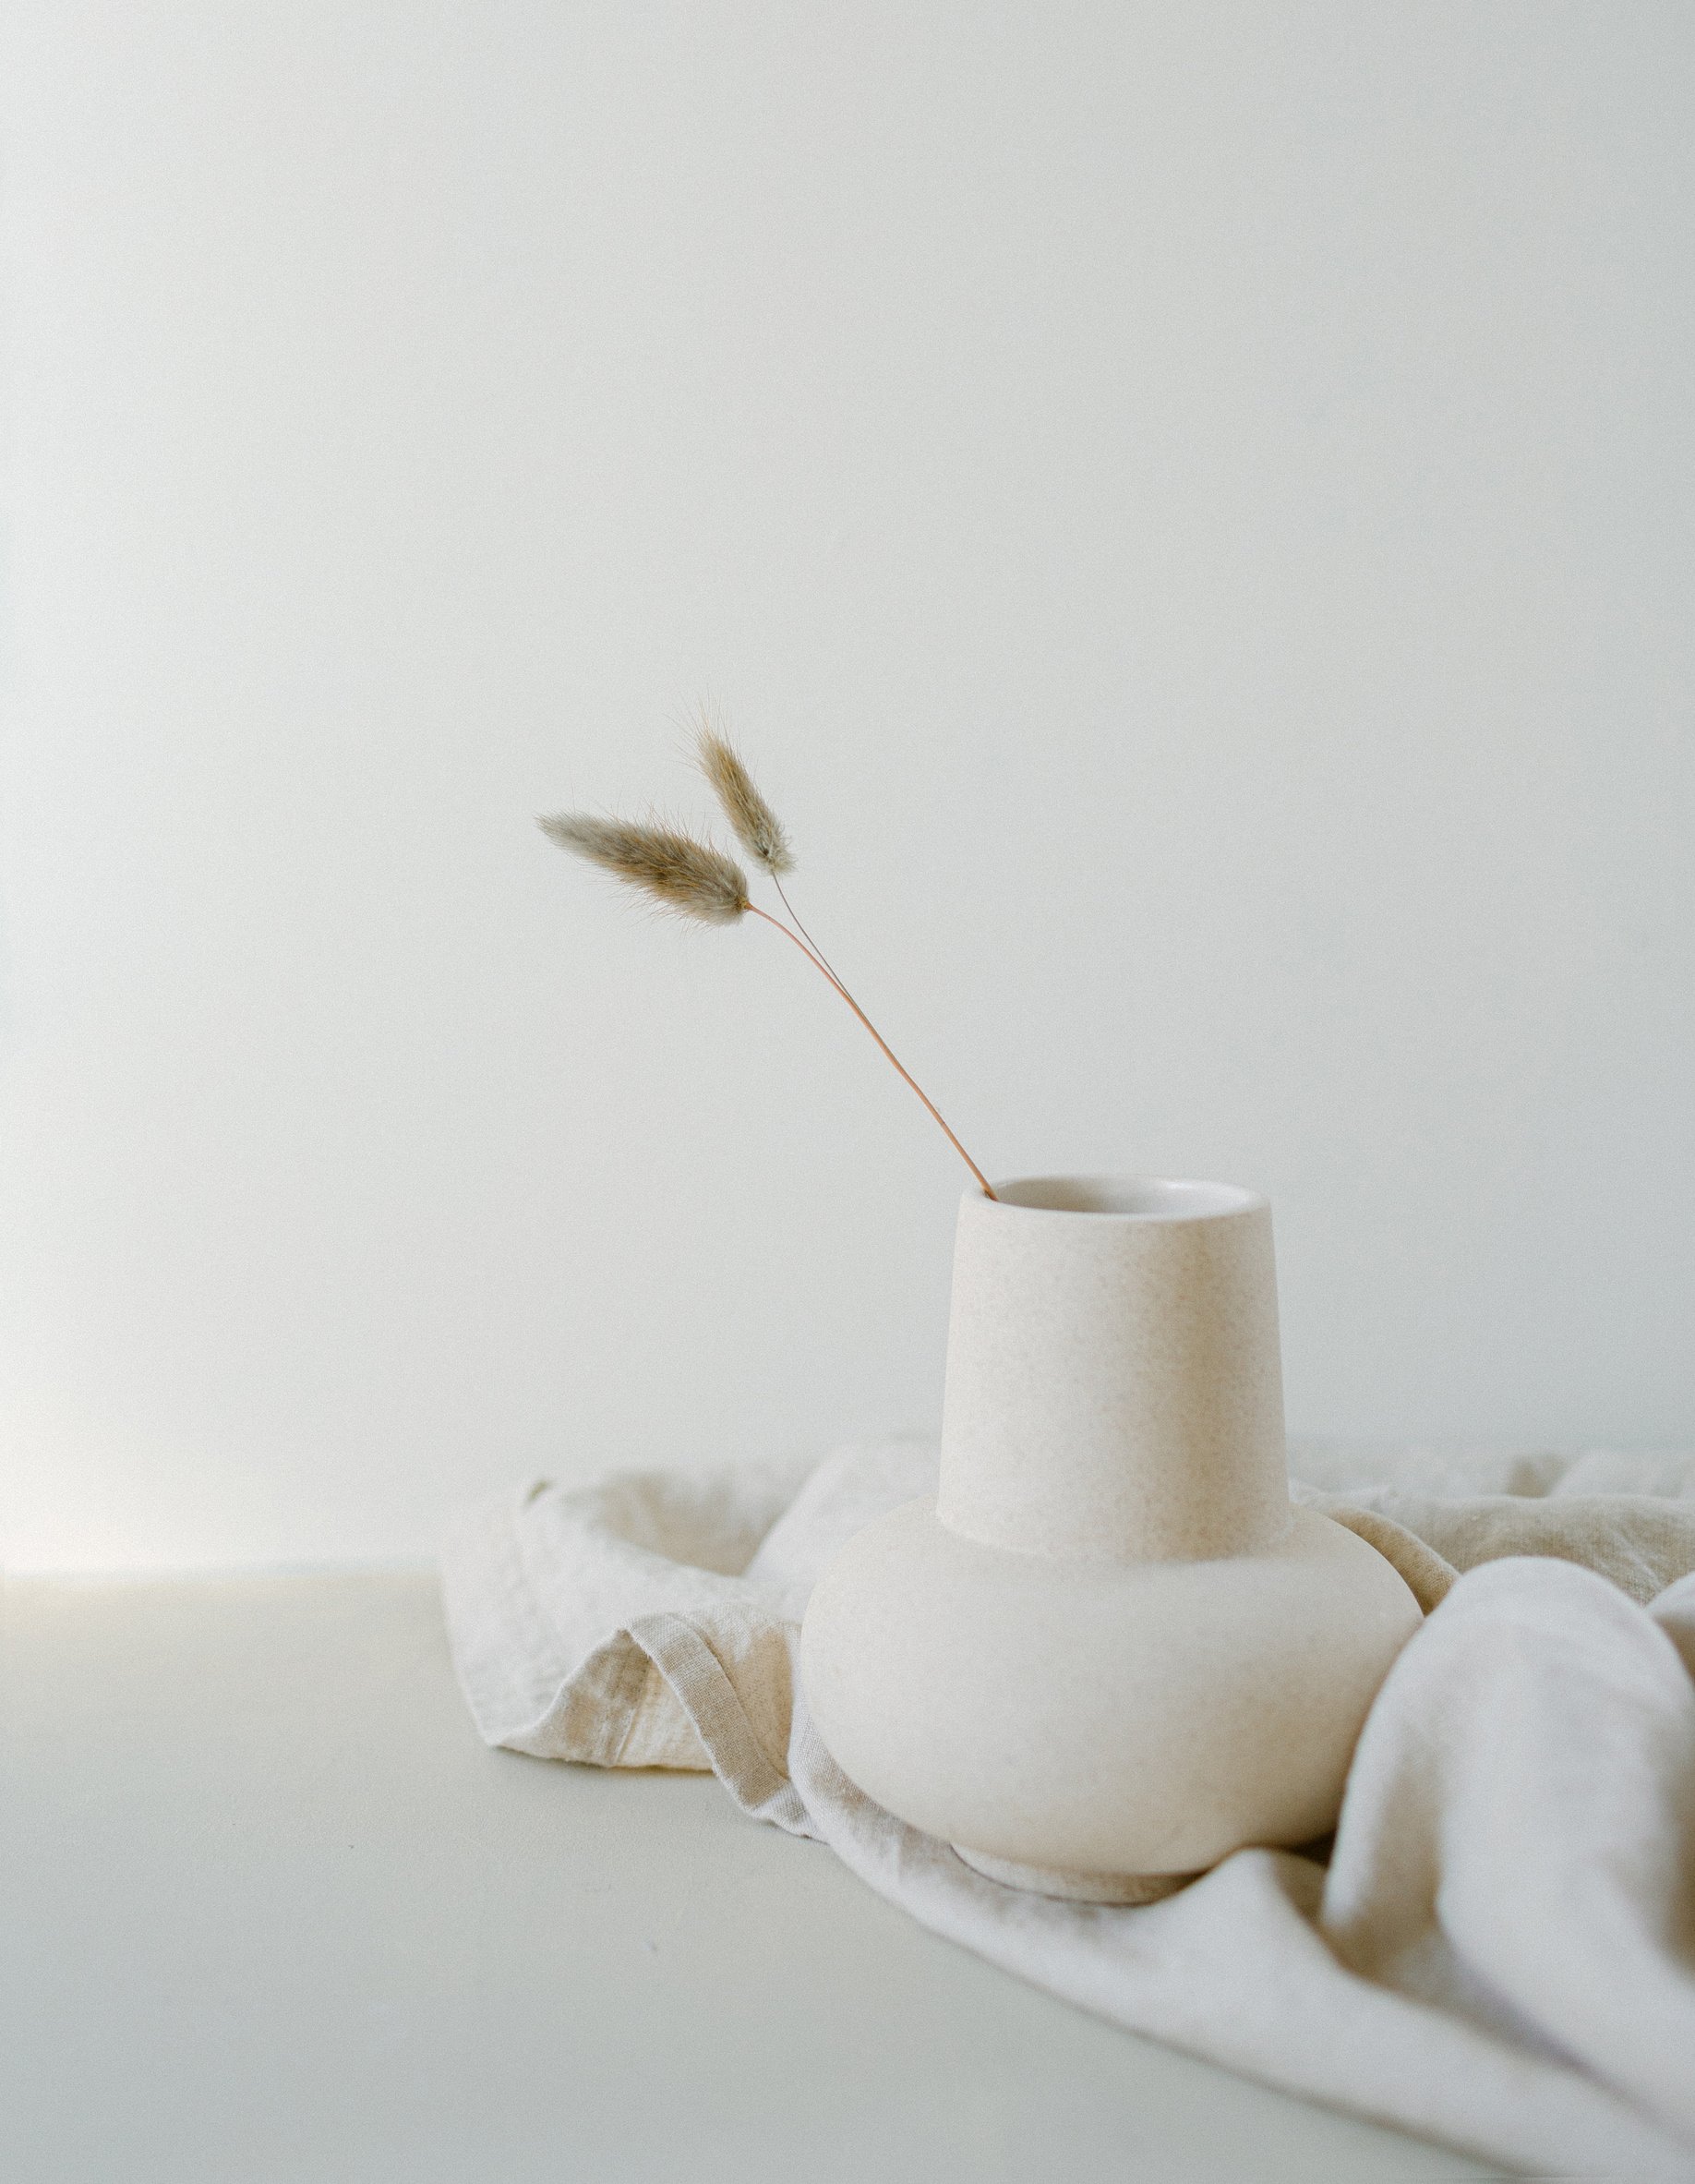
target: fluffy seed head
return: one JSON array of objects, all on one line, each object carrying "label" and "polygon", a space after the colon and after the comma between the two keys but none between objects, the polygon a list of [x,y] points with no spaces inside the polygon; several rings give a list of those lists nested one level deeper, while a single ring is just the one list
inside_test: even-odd
[{"label": "fluffy seed head", "polygon": [[556,843],[643,890],[667,911],[716,924],[734,922],[750,907],[746,875],[732,860],[710,845],[668,827],[568,813],[540,817],[537,824]]},{"label": "fluffy seed head", "polygon": [[698,766],[715,793],[736,837],[747,853],[775,876],[792,869],[793,858],[783,826],[759,791],[742,760],[726,738],[705,724],[697,732],[696,754]]}]

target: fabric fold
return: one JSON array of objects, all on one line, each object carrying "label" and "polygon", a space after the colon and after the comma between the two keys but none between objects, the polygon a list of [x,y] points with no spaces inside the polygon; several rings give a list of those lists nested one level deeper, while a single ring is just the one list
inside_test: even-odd
[{"label": "fabric fold", "polygon": [[845,1449],[819,1466],[641,1474],[566,1490],[541,1484],[459,1521],[444,1553],[444,1594],[454,1662],[478,1731],[490,1744],[603,1766],[711,1767],[747,1815],[826,1843],[863,1881],[935,1932],[1100,2015],[1279,2086],[1506,2165],[1567,2176],[1695,2181],[1695,1456],[1497,1459],[1467,1474],[1416,1453],[1364,1457],[1352,1482],[1339,1451],[1314,1461],[1296,1496],[1348,1525],[1400,1568],[1427,1614],[1380,1691],[1356,1751],[1328,1868],[1306,1854],[1245,1850],[1166,1901],[1136,1910],[1076,1905],[1000,1887],[862,1796],[834,1764],[808,1720],[796,1671],[799,1626],[811,1582],[852,1531],[935,1486],[934,1447],[907,1441]]}]

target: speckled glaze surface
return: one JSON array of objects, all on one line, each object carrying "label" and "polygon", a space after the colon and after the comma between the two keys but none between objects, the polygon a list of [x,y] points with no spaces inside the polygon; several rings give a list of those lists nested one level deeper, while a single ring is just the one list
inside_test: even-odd
[{"label": "speckled glaze surface", "polygon": [[972,1191],[962,1203],[956,1242],[939,1498],[908,1504],[858,1534],[821,1579],[806,1615],[800,1660],[808,1704],[824,1742],[852,1780],[895,1814],[954,1843],[978,1869],[1013,1884],[1098,1901],[1143,1901],[1247,1843],[1298,1844],[1333,1826],[1353,1744],[1381,1680],[1420,1614],[1395,1570],[1356,1536],[1288,1501],[1270,1209],[1261,1197],[1226,1186],[1133,1178],[1041,1177],[998,1185],[995,1201]]},{"label": "speckled glaze surface", "polygon": [[[1269,1545],[1290,1523],[1271,1215],[1264,1199],[1220,1185],[1041,1177],[1001,1186],[997,1201],[972,1192],[961,1204],[956,1238],[938,1517],[952,1530],[981,1543],[1046,1554],[1137,1561],[1224,1555]],[[1131,1213],[1074,1210],[1076,1200],[1138,1208]]]}]

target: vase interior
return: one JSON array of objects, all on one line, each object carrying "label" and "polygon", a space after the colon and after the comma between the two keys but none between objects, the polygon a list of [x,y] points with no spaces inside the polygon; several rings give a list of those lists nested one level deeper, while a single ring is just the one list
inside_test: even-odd
[{"label": "vase interior", "polygon": [[1112,1176],[1053,1176],[1019,1178],[995,1185],[997,1203],[1030,1211],[1100,1215],[1141,1221],[1173,1221],[1215,1218],[1241,1213],[1262,1202],[1256,1194],[1240,1187],[1203,1181]]}]

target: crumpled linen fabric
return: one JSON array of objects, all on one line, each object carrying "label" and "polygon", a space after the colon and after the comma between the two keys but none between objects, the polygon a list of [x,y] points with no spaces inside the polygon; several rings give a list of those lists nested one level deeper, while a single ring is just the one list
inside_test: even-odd
[{"label": "crumpled linen fabric", "polygon": [[808,1719],[795,1666],[799,1621],[813,1580],[844,1539],[884,1511],[935,1489],[934,1446],[896,1442],[843,1450],[820,1465],[628,1474],[571,1490],[539,1483],[457,1522],[443,1556],[445,1603],[454,1661],[478,1730],[490,1745],[602,1766],[711,1768],[746,1814],[827,1845],[866,1883],[938,1933],[1100,2016],[1288,2090],[1529,2172],[1695,2183],[1695,1455],[1474,1458],[1314,1448],[1297,1452],[1294,1495],[1357,1530],[1399,1567],[1427,1613],[1383,1686],[1359,1741],[1331,1852],[1244,1850],[1164,1902],[1132,1910],[1072,1904],[1001,1887],[860,1794],[833,1763]]}]

